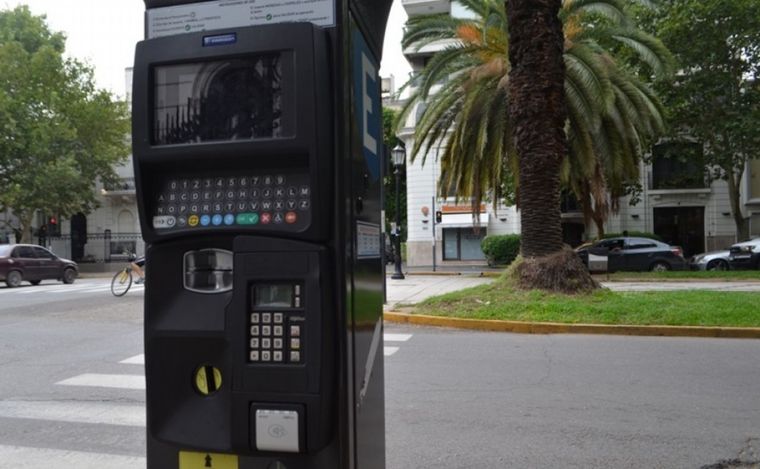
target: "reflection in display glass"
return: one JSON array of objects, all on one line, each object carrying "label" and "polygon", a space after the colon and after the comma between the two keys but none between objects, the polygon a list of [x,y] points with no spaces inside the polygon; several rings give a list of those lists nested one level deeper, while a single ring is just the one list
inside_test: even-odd
[{"label": "reflection in display glass", "polygon": [[255,286],[254,301],[256,307],[261,307],[268,308],[272,307],[277,308],[289,308],[293,307],[294,287],[292,284],[271,284],[269,285],[259,285]]},{"label": "reflection in display glass", "polygon": [[188,144],[215,141],[249,140],[281,137],[282,95],[282,77],[281,54],[273,53],[252,56],[246,58],[155,67],[153,145]]}]

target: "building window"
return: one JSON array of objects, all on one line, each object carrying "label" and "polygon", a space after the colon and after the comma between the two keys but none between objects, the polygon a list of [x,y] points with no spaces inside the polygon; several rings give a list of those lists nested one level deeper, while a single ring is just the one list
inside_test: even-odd
[{"label": "building window", "polygon": [[654,146],[652,150],[652,189],[658,190],[677,189],[701,189],[706,188],[702,148],[702,144],[686,142],[669,142]]},{"label": "building window", "polygon": [[749,169],[749,199],[760,199],[760,159],[750,160]]},{"label": "building window", "polygon": [[486,229],[482,228],[476,231],[474,228],[443,228],[443,260],[450,260],[474,261],[486,259],[481,247],[481,242],[486,236]]},{"label": "building window", "polygon": [[753,213],[750,217],[750,221],[749,225],[750,235],[751,237],[760,236],[760,213]]}]

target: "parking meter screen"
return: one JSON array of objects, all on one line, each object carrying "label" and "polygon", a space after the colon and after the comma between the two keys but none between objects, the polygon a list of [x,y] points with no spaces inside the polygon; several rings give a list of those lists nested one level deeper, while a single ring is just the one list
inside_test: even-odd
[{"label": "parking meter screen", "polygon": [[157,145],[190,144],[210,142],[269,139],[286,137],[292,135],[292,129],[283,128],[282,83],[282,60],[290,54],[267,53],[240,58],[162,66],[154,67],[153,129],[152,144]]}]

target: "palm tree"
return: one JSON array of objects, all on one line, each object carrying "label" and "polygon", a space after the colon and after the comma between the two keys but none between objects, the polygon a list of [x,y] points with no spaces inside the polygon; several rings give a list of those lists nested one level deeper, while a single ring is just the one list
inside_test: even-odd
[{"label": "palm tree", "polygon": [[[579,197],[587,219],[594,219],[599,231],[628,182],[638,179],[638,164],[642,146],[663,130],[662,108],[653,93],[614,58],[622,50],[630,51],[660,76],[668,71],[672,58],[659,41],[633,27],[631,19],[621,0],[566,0],[560,9],[559,2],[517,2],[513,4],[508,40],[505,4],[498,0],[462,0],[462,4],[474,13],[474,18],[462,19],[441,15],[412,18],[408,23],[403,46],[420,48],[443,39],[450,45],[434,56],[419,77],[419,85],[407,103],[403,116],[421,101],[428,104],[417,125],[412,157],[424,155],[442,140],[447,141],[441,157],[442,172],[441,189],[455,188],[460,197],[470,197],[475,208],[487,194],[499,200],[504,179],[519,176],[518,189],[523,221],[524,256],[555,252],[561,244],[558,192],[546,188],[560,181],[545,180],[546,174],[554,174]],[[542,157],[519,158],[515,148],[534,148],[529,142],[548,144],[555,157],[551,168],[534,167]],[[559,50],[560,62],[543,77],[533,68],[542,65],[550,52]],[[549,96],[552,89],[547,79],[561,77],[559,96]],[[540,89],[535,95],[552,108],[537,108],[538,102],[525,96],[532,89]],[[529,234],[532,217],[539,216],[540,237]],[[543,132],[561,122],[556,134],[529,137],[531,132]],[[524,192],[524,184],[541,180],[537,193]],[[543,28],[519,29],[520,21],[539,22]],[[559,28],[559,39],[545,30]],[[520,36],[530,32],[532,38],[521,42]],[[535,169],[545,176],[537,179]],[[564,37],[559,19],[565,24]],[[534,201],[540,208],[535,216]]]}]

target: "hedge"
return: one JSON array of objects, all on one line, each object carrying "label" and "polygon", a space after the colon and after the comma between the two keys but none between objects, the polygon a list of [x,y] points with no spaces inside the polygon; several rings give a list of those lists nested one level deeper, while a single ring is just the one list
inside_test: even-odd
[{"label": "hedge", "polygon": [[488,261],[489,265],[505,264],[509,264],[519,255],[520,249],[520,235],[515,234],[511,235],[503,235],[487,236],[481,243],[481,248]]}]

